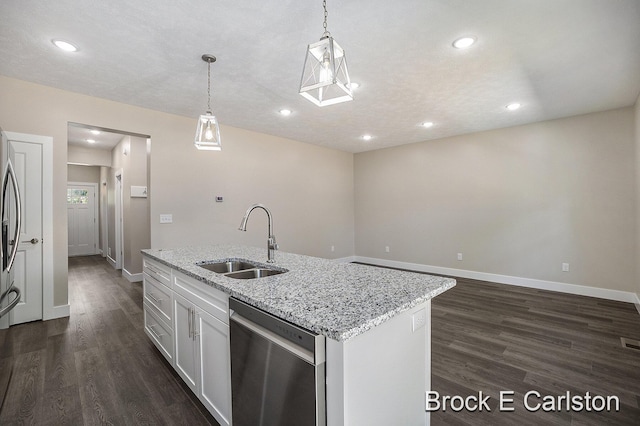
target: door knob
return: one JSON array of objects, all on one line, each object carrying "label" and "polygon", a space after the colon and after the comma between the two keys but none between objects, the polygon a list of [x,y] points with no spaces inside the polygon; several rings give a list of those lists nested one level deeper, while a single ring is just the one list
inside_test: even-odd
[{"label": "door knob", "polygon": [[30,240],[26,241],[22,241],[22,243],[27,243],[36,244],[40,241],[39,240],[38,238],[33,238]]}]

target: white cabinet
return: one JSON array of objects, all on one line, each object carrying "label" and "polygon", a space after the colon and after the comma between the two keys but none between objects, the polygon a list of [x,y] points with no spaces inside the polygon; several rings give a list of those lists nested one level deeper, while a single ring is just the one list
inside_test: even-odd
[{"label": "white cabinet", "polygon": [[195,306],[190,302],[179,294],[174,292],[174,309],[175,327],[174,331],[175,347],[175,369],[192,391],[197,394],[198,382],[196,356],[196,338],[194,328],[194,320]]},{"label": "white cabinet", "polygon": [[200,400],[222,425],[229,425],[231,416],[231,392],[229,338],[229,326],[206,312],[197,310],[196,315],[196,320],[199,339],[198,361],[200,369]]},{"label": "white cabinet", "polygon": [[174,331],[175,343],[175,367],[178,373],[221,425],[229,425],[231,420],[231,398],[230,353],[228,317],[228,295],[173,270],[173,314],[175,321]]},{"label": "white cabinet", "polygon": [[144,330],[147,335],[170,364],[174,366],[174,346],[172,304],[173,293],[171,290],[171,269],[164,265],[145,258],[143,272],[143,294]]}]

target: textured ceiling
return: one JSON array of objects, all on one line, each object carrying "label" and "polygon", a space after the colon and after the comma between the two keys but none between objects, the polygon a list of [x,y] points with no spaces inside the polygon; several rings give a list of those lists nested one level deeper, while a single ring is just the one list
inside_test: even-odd
[{"label": "textured ceiling", "polygon": [[[0,74],[125,103],[195,118],[206,110],[207,66],[200,58],[203,53],[215,54],[219,60],[212,66],[212,107],[220,123],[352,152],[362,151],[632,105],[640,92],[640,0],[328,0],[329,30],[346,51],[352,81],[360,82],[354,101],[320,108],[301,97],[298,92],[306,45],[319,39],[323,31],[321,0],[56,0],[4,0],[0,1]],[[478,43],[466,50],[455,50],[450,44],[463,34],[477,37]],[[71,54],[57,50],[50,41],[55,38],[71,41],[81,50]],[[505,111],[505,105],[516,100],[523,107],[515,112]],[[292,109],[293,115],[284,118],[277,113],[282,108]],[[418,124],[430,120],[436,124],[428,130]],[[369,142],[360,138],[365,132],[374,136]]]}]

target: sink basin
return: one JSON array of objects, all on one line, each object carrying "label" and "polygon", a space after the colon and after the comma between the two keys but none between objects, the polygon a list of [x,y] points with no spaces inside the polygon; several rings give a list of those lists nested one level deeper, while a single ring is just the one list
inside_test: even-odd
[{"label": "sink basin", "polygon": [[282,270],[269,269],[259,268],[253,268],[255,269],[250,269],[226,274],[227,277],[238,279],[249,279],[260,278],[269,276],[276,275],[286,272]]},{"label": "sink basin", "polygon": [[256,265],[245,261],[239,260],[229,260],[227,261],[223,261],[211,263],[199,263],[198,266],[211,271],[218,273],[225,274],[231,272],[240,271],[249,269],[256,268]]},{"label": "sink basin", "polygon": [[241,259],[225,259],[227,260],[209,261],[204,261],[196,263],[196,265],[203,268],[228,277],[236,279],[249,279],[260,278],[280,274],[288,271],[280,268],[271,268],[264,265],[255,264],[249,261]]}]

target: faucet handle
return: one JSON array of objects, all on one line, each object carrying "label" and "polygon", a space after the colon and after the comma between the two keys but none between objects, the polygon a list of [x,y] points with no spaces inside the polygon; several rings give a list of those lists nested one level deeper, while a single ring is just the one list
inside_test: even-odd
[{"label": "faucet handle", "polygon": [[277,243],[274,235],[270,235],[268,239],[268,248],[273,250],[277,250],[279,249],[279,245]]}]

